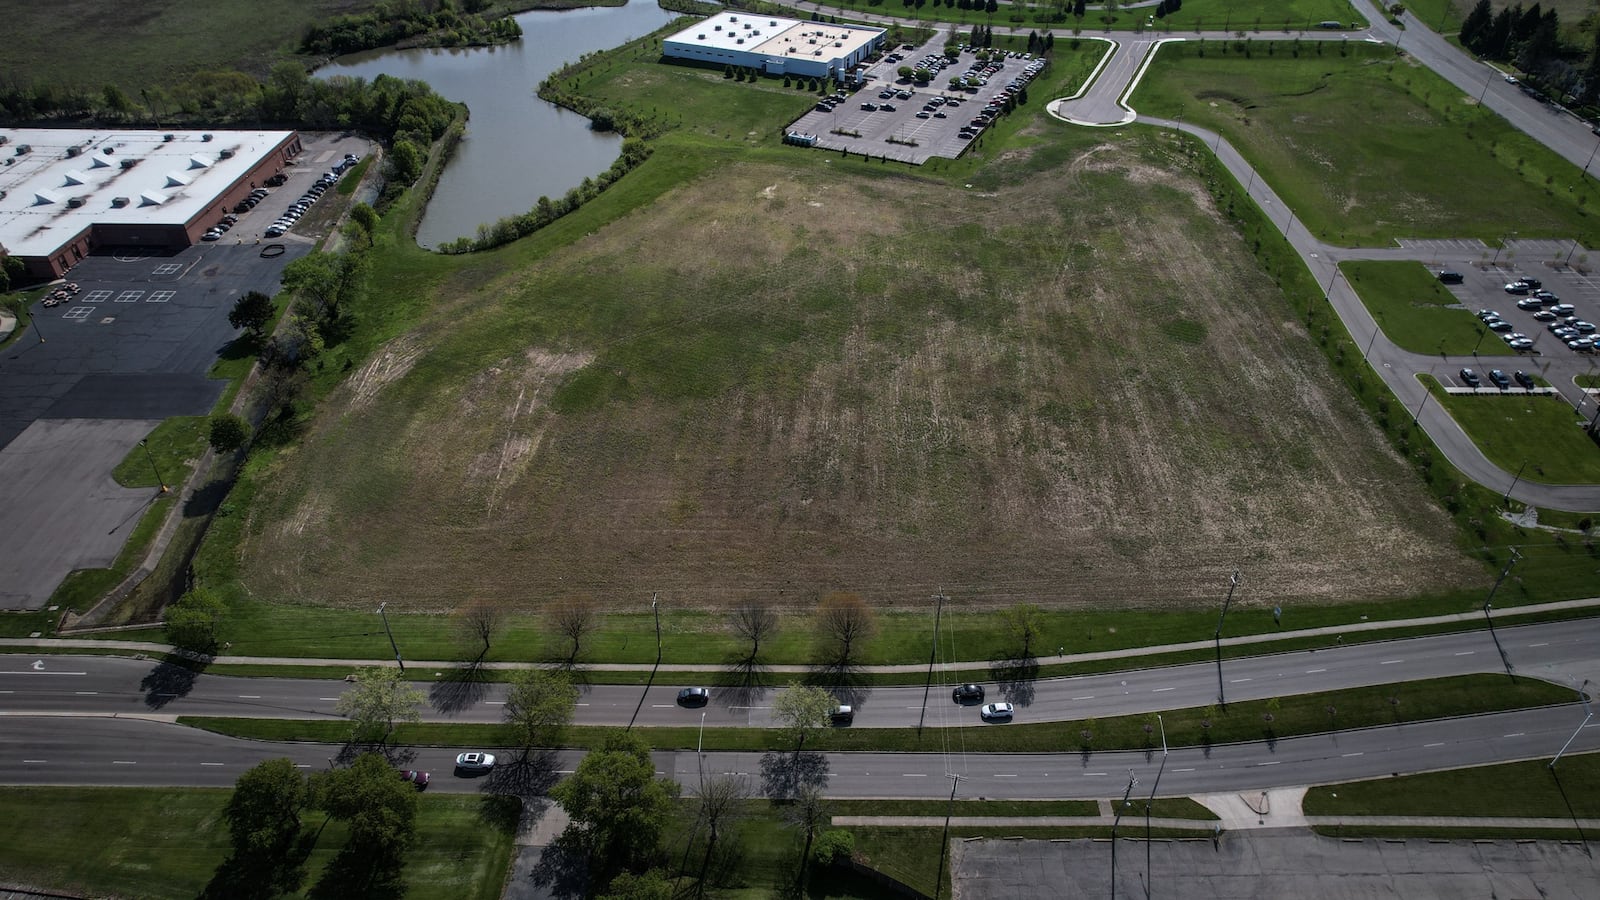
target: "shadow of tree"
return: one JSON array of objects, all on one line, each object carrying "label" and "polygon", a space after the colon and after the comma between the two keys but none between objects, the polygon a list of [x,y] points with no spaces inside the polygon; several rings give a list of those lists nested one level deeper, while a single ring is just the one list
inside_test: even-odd
[{"label": "shadow of tree", "polygon": [[218,478],[209,481],[191,493],[184,505],[184,516],[190,518],[210,515],[216,512],[226,497],[232,485],[230,479]]},{"label": "shadow of tree", "polygon": [[539,860],[531,867],[528,878],[533,885],[543,890],[552,898],[578,898],[586,895],[588,884],[588,867],[585,854],[569,830],[564,832],[542,851]]},{"label": "shadow of tree", "polygon": [[441,714],[455,715],[479,702],[488,691],[490,684],[487,671],[481,666],[481,655],[478,660],[450,669],[443,678],[430,685],[428,699],[433,709]]},{"label": "shadow of tree", "polygon": [[145,693],[145,705],[152,709],[160,709],[169,703],[190,693],[206,666],[204,661],[191,661],[181,664],[162,660],[141,680],[140,687]]},{"label": "shadow of tree", "polygon": [[859,706],[866,696],[869,685],[860,665],[848,658],[840,658],[815,664],[802,680],[804,684],[826,688],[842,704]]},{"label": "shadow of tree", "polygon": [[259,857],[230,854],[217,869],[208,883],[198,896],[198,900],[269,900],[282,894],[296,892],[305,878],[304,863],[306,854],[293,847],[284,847],[282,852]]},{"label": "shadow of tree", "polygon": [[[481,789],[482,793],[517,799],[526,808],[528,801],[545,796],[559,779],[557,772],[559,757],[553,749],[532,749],[524,756],[510,760],[507,764],[498,765],[482,780]],[[518,810],[519,822],[523,812],[520,806]]]},{"label": "shadow of tree", "polygon": [[990,668],[990,677],[997,685],[998,692],[1006,701],[1018,706],[1028,706],[1034,701],[1035,687],[1039,671],[1039,663],[1033,655],[994,661]]},{"label": "shadow of tree", "polygon": [[762,794],[774,800],[787,799],[795,796],[804,788],[826,789],[830,765],[822,753],[808,752],[767,751],[761,759]]},{"label": "shadow of tree", "polygon": [[399,900],[407,893],[403,875],[404,862],[402,853],[372,852],[348,844],[329,863],[316,883],[306,895],[313,900]]},{"label": "shadow of tree", "polygon": [[766,664],[758,658],[745,655],[734,655],[725,660],[725,669],[718,675],[714,697],[721,706],[750,706],[762,699],[770,687],[770,671]]}]

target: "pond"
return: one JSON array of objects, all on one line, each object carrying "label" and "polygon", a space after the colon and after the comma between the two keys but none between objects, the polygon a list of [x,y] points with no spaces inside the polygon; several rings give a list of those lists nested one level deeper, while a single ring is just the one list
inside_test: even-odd
[{"label": "pond", "polygon": [[535,93],[539,82],[556,69],[588,52],[611,49],[658,29],[678,16],[650,2],[633,0],[624,6],[529,12],[516,16],[524,37],[516,43],[494,47],[371,51],[342,57],[319,69],[316,76],[350,75],[371,79],[381,74],[425,81],[444,97],[466,103],[471,111],[467,132],[445,170],[420,223],[417,238],[420,245],[431,248],[459,237],[474,235],[479,225],[529,211],[540,196],[559,197],[583,181],[606,170],[620,153],[621,137],[589,130],[589,120],[539,99]]}]

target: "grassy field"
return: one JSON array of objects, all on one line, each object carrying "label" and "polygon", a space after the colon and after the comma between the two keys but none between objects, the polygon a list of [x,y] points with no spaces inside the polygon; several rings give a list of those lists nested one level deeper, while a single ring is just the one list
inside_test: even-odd
[{"label": "grassy field", "polygon": [[1131,102],[1142,113],[1185,120],[1221,131],[1268,180],[1311,231],[1331,243],[1347,246],[1382,245],[1398,237],[1476,237],[1494,240],[1514,229],[1524,236],[1600,240],[1600,221],[1590,210],[1600,210],[1600,186],[1426,69],[1382,46],[1279,43],[1255,46],[1212,42],[1163,47]]},{"label": "grassy field", "polygon": [[[1574,693],[1568,688],[1530,679],[1512,680],[1500,675],[1475,675],[1292,696],[1162,712],[1169,746],[1194,746],[1262,740],[1570,702]],[[807,747],[818,751],[981,752],[1086,752],[1160,747],[1158,724],[1155,713],[1063,722],[1030,723],[1024,703],[1014,724],[989,726],[969,719],[962,724],[927,728],[830,728],[808,740]],[[758,751],[793,749],[793,743],[781,729],[715,728],[701,733],[697,727],[636,727],[656,749]],[[279,741],[341,741],[349,736],[349,722],[338,720],[244,719],[182,716],[180,723],[238,737]],[[496,745],[504,742],[499,724],[423,723],[397,726],[394,741],[422,745]],[[570,747],[597,747],[614,728],[572,725],[563,741]],[[930,726],[940,726],[942,716],[930,715]]]},{"label": "grassy field", "polygon": [[1600,753],[1564,755],[1553,774],[1544,759],[1311,788],[1304,800],[1304,813],[1316,816],[1425,816],[1589,818],[1600,817]]},{"label": "grassy field", "polygon": [[[821,4],[848,16],[851,12],[887,15],[929,23],[937,22],[1048,27],[1060,34],[1076,28],[1087,34],[1145,28],[1153,10],[1132,7],[1108,15],[1102,7],[1091,3],[1084,18],[1051,22],[1045,17],[1056,9],[1053,3],[1024,2],[1003,4],[992,16],[982,9],[964,10],[950,6],[913,9],[891,0],[833,0]],[[1241,30],[1308,29],[1325,20],[1336,20],[1348,24],[1365,22],[1345,0],[1190,0],[1180,11],[1155,21],[1155,30],[1179,33],[1186,30]]]},{"label": "grassy field", "polygon": [[[221,816],[230,791],[205,789],[11,787],[0,798],[0,815],[13,822],[27,821],[27,828],[13,828],[0,846],[0,871],[9,882],[125,898],[187,898],[199,895],[229,851],[228,835]],[[417,841],[407,853],[405,900],[493,900],[499,896],[512,849],[512,836],[483,821],[479,797],[426,796],[419,806]],[[317,833],[304,885],[309,890],[346,841],[344,823],[330,822]],[[306,828],[316,830],[324,818],[313,811],[305,816]]]},{"label": "grassy field", "polygon": [[1413,352],[1464,355],[1476,351],[1480,356],[1515,355],[1514,351],[1494,334],[1484,335],[1480,324],[1471,311],[1461,309],[1459,302],[1422,263],[1390,261],[1352,261],[1339,264],[1341,270],[1389,339],[1402,348]]},{"label": "grassy field", "polygon": [[1585,434],[1582,421],[1574,413],[1572,406],[1560,397],[1520,395],[1492,396],[1443,396],[1436,393],[1437,398],[1489,459],[1511,473],[1522,471],[1522,479],[1546,483],[1600,483],[1600,447]]},{"label": "grassy field", "polygon": [[[1065,133],[1033,106],[1018,114],[1017,141],[929,173],[777,147],[776,130],[805,100],[771,83],[735,85],[716,73],[637,60],[592,78],[585,90],[674,97],[686,123],[616,189],[532,239],[472,258],[437,258],[383,237],[362,342],[341,351],[370,361],[332,393],[293,452],[252,459],[235,553],[225,533],[210,559],[262,600],[438,612],[469,596],[532,607],[579,593],[633,609],[653,592],[680,609],[750,597],[807,607],[821,590],[857,590],[883,609],[924,606],[941,585],[971,608],[1025,597],[1052,605],[1210,606],[1236,560],[1249,564],[1252,605],[1276,599],[1375,599],[1456,589],[1481,577],[1455,550],[1446,523],[1350,398],[1326,381],[1317,351],[1194,177],[1149,134]],[[1344,563],[1377,540],[1397,553],[1356,568]]]}]

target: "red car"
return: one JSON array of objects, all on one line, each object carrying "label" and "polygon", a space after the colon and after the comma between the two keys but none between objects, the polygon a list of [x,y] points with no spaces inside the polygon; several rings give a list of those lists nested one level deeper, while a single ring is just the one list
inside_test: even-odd
[{"label": "red car", "polygon": [[412,784],[419,790],[425,789],[429,783],[430,777],[429,773],[424,771],[408,770],[397,770],[402,780]]}]

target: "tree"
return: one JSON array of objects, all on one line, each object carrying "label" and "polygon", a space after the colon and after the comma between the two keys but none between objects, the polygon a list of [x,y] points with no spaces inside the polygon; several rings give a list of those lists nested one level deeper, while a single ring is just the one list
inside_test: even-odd
[{"label": "tree", "polygon": [[415,144],[408,140],[396,140],[387,157],[392,180],[401,185],[408,186],[419,178],[426,156]]},{"label": "tree", "polygon": [[370,234],[375,231],[379,222],[378,213],[369,205],[363,202],[354,204],[350,211],[350,220],[357,223],[365,231]]},{"label": "tree", "polygon": [[249,423],[237,414],[226,413],[212,416],[209,422],[208,442],[213,449],[220,453],[233,452],[246,444],[249,439],[251,432]]},{"label": "tree", "polygon": [[816,863],[823,866],[831,865],[843,859],[849,859],[853,854],[854,844],[853,833],[844,829],[831,829],[821,835],[821,839],[816,842],[813,857]]},{"label": "tree", "polygon": [[795,742],[797,753],[802,749],[805,741],[812,731],[828,726],[833,709],[837,706],[834,697],[823,688],[791,682],[786,689],[775,698],[772,709],[773,718],[786,729]]},{"label": "tree", "polygon": [[1492,21],[1494,13],[1490,0],[1478,0],[1474,7],[1464,20],[1459,35],[1462,45],[1477,53],[1482,53],[1482,43]]},{"label": "tree", "polygon": [[209,654],[215,650],[218,642],[218,629],[225,611],[225,603],[209,589],[193,588],[167,607],[164,616],[167,638],[175,647],[196,653]]},{"label": "tree", "polygon": [[416,788],[397,776],[383,755],[376,753],[363,753],[349,767],[322,772],[315,777],[314,792],[320,805],[331,817],[347,822],[351,847],[363,855],[394,858],[413,840],[418,801]]},{"label": "tree", "polygon": [[800,789],[791,804],[783,809],[781,817],[785,825],[800,831],[805,837],[805,846],[802,852],[802,859],[809,859],[812,843],[819,830],[831,821],[831,810],[820,789],[814,786],[809,785]]},{"label": "tree", "polygon": [[818,604],[816,618],[818,637],[824,657],[830,663],[845,665],[852,661],[858,645],[869,639],[876,629],[875,616],[862,598],[855,593],[833,592],[823,596]]},{"label": "tree", "polygon": [[228,322],[232,327],[244,329],[253,340],[259,341],[265,335],[265,327],[271,320],[275,312],[272,300],[268,295],[257,291],[248,291],[237,300],[228,315]]},{"label": "tree", "polygon": [[224,813],[235,854],[265,856],[285,853],[297,838],[301,822],[300,814],[309,802],[309,786],[306,778],[288,757],[265,761],[246,771],[237,781]]},{"label": "tree", "polygon": [[722,829],[728,827],[742,815],[744,802],[752,795],[745,777],[734,775],[718,775],[704,781],[699,790],[699,812],[708,829],[708,842],[702,862],[701,875],[702,881]]},{"label": "tree", "polygon": [[1013,650],[1017,658],[1027,659],[1034,656],[1033,645],[1043,637],[1044,623],[1042,610],[1038,606],[1027,603],[1018,603],[1005,610],[1001,616],[1013,644]]},{"label": "tree", "polygon": [[753,601],[747,601],[736,606],[729,614],[729,627],[735,636],[750,643],[750,648],[744,659],[752,662],[759,659],[761,644],[776,633],[778,623],[776,614],[768,607]]},{"label": "tree", "polygon": [[555,607],[549,614],[551,628],[571,644],[567,657],[567,663],[571,665],[577,661],[582,651],[582,641],[596,626],[596,614],[593,601],[586,596],[579,595],[568,599]]},{"label": "tree", "polygon": [[509,692],[503,708],[505,721],[514,736],[516,745],[523,748],[525,759],[531,748],[555,745],[574,716],[578,693],[567,674],[543,669],[518,670],[513,676]]},{"label": "tree", "polygon": [[403,680],[403,673],[396,668],[368,667],[355,672],[355,686],[343,693],[336,704],[336,712],[353,720],[352,736],[370,735],[382,725],[383,734],[381,739],[386,740],[397,722],[420,722],[419,707],[424,698],[422,692]]},{"label": "tree", "polygon": [[286,264],[280,276],[283,287],[292,292],[309,305],[313,318],[318,321],[326,319],[337,309],[340,299],[340,290],[344,280],[341,276],[340,264],[335,254],[317,251]]},{"label": "tree", "polygon": [[1578,105],[1593,105],[1600,97],[1600,29],[1596,29],[1592,44],[1582,75],[1582,85],[1578,93]]},{"label": "tree", "polygon": [[492,640],[500,630],[504,619],[504,608],[499,604],[491,601],[479,599],[470,602],[457,611],[455,622],[457,632],[464,642],[475,648],[481,643],[477,658],[481,661],[489,652]]},{"label": "tree", "polygon": [[611,873],[640,867],[655,857],[664,828],[671,819],[679,790],[676,782],[656,778],[649,748],[640,736],[624,732],[609,732],[600,750],[587,754],[570,777],[556,785],[550,793],[572,819],[559,841],[585,855],[602,884]]},{"label": "tree", "polygon": [[639,875],[628,873],[622,873],[613,880],[604,893],[597,896],[596,900],[671,900],[674,896],[674,883],[661,869],[652,868]]}]

